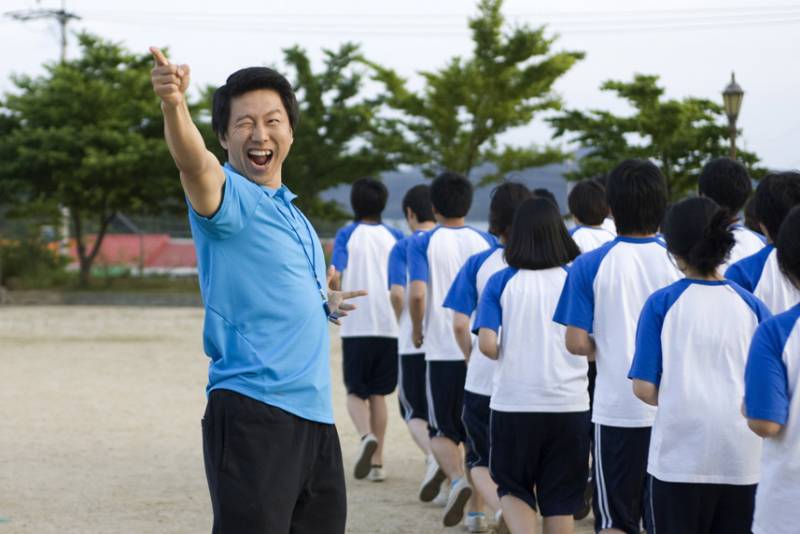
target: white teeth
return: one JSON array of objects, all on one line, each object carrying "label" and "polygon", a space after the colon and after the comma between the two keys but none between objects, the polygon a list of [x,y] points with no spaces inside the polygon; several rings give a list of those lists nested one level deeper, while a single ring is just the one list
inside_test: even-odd
[{"label": "white teeth", "polygon": [[250,150],[249,149],[248,154],[255,156],[270,156],[274,153],[273,152],[272,150]]}]

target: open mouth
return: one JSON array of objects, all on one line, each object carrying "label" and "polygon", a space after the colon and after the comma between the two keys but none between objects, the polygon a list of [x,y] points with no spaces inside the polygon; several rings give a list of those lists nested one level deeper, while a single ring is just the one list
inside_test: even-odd
[{"label": "open mouth", "polygon": [[265,150],[256,150],[248,150],[247,155],[249,160],[255,165],[261,167],[267,166],[271,161],[274,155],[273,151],[269,149]]}]

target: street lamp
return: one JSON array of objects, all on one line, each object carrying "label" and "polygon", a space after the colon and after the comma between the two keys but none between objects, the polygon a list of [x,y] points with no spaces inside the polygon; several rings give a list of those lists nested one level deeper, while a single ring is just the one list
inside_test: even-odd
[{"label": "street lamp", "polygon": [[731,159],[736,159],[736,122],[741,108],[744,92],[735,79],[735,75],[732,71],[731,80],[723,92],[724,108],[729,121],[730,137],[730,155]]}]

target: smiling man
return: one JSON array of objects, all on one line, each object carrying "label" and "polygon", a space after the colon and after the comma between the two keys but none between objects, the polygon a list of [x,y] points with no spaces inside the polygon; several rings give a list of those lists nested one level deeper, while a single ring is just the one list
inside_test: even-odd
[{"label": "smiling man", "polygon": [[342,301],[366,293],[359,291],[345,293],[328,291],[323,250],[310,221],[291,203],[296,196],[282,183],[282,164],[289,153],[298,119],[298,105],[289,81],[270,68],[256,67],[236,71],[214,94],[212,126],[229,158],[223,166],[206,148],[197,127],[193,124],[184,95],[189,83],[189,66],[170,64],[159,49],[150,48],[156,63],[151,75],[154,91],[161,98],[167,144],[176,164],[189,205],[189,217],[198,258],[201,291],[205,305],[204,350],[210,358],[207,406],[202,425],[205,466],[214,515],[213,534],[273,533],[278,534],[344,533],[346,502],[340,445],[331,410],[328,324],[355,307]]}]

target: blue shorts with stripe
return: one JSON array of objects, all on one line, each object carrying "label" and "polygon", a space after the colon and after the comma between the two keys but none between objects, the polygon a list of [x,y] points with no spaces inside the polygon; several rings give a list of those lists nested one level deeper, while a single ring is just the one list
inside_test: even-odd
[{"label": "blue shorts with stripe", "polygon": [[398,398],[401,415],[406,422],[415,419],[428,420],[428,409],[426,393],[426,364],[424,352],[413,354],[401,354],[399,358],[398,371]]}]

